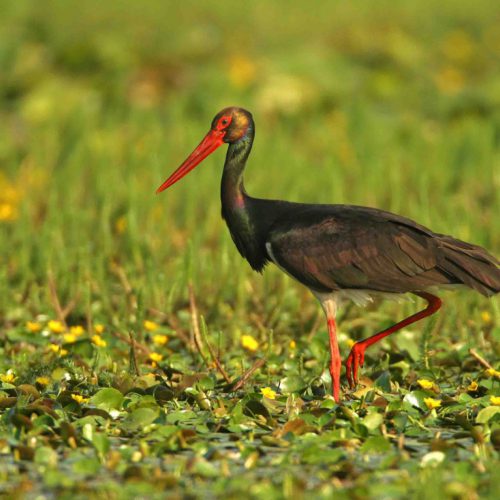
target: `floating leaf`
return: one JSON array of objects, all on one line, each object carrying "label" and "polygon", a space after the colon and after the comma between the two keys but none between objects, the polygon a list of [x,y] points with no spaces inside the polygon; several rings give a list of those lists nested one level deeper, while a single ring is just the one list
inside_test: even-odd
[{"label": "floating leaf", "polygon": [[193,472],[203,477],[209,477],[216,478],[220,473],[218,467],[216,465],[201,458],[196,460],[193,468]]},{"label": "floating leaf", "polygon": [[190,410],[180,410],[182,411],[178,411],[172,412],[168,414],[166,419],[168,423],[172,423],[174,424],[181,423],[195,419],[196,419],[196,413]]},{"label": "floating leaf", "polygon": [[313,465],[316,464],[322,464],[323,467],[326,464],[334,464],[338,462],[345,457],[345,451],[340,448],[335,448],[331,449],[322,447],[318,444],[319,445],[313,444],[315,445],[310,445],[307,449],[303,450],[301,456],[301,461],[304,463]]},{"label": "floating leaf", "polygon": [[495,416],[499,414],[500,414],[500,407],[496,406],[489,406],[487,407],[482,409],[478,414],[476,418],[476,422],[480,424],[485,424]]},{"label": "floating leaf", "polygon": [[73,473],[80,474],[87,476],[91,476],[96,475],[99,471],[101,467],[101,463],[97,459],[93,458],[88,458],[83,456],[75,460],[72,466]]},{"label": "floating leaf", "polygon": [[370,430],[374,430],[380,427],[380,426],[383,422],[383,417],[380,413],[374,412],[370,412],[363,420],[363,425],[369,429]]},{"label": "floating leaf", "polygon": [[371,436],[373,437],[368,437],[359,450],[363,453],[385,453],[391,451],[392,447],[390,443],[385,437],[381,436]]},{"label": "floating leaf", "polygon": [[56,451],[49,447],[43,446],[36,449],[34,456],[34,461],[39,464],[55,467],[58,461],[58,456]]},{"label": "floating leaf", "polygon": [[144,427],[152,423],[158,416],[158,412],[150,408],[138,408],[126,417],[123,423],[123,428],[130,430],[136,430]]},{"label": "floating leaf", "polygon": [[386,393],[390,393],[391,391],[391,375],[389,371],[385,371],[374,381],[374,386],[381,389],[382,391]]},{"label": "floating leaf", "polygon": [[428,397],[426,393],[418,390],[416,390],[409,393],[404,396],[403,401],[408,403],[415,407],[426,411],[428,409],[426,403],[425,405],[424,399]]},{"label": "floating leaf", "polygon": [[303,391],[307,385],[303,378],[297,375],[291,375],[282,379],[279,386],[282,393],[286,394]]},{"label": "floating leaf", "polygon": [[257,400],[250,399],[246,404],[243,411],[245,415],[252,416],[261,415],[266,419],[270,417],[269,411],[263,403]]},{"label": "floating leaf", "polygon": [[113,388],[104,388],[99,391],[90,399],[90,403],[105,411],[116,410],[120,410],[124,399],[123,395],[117,390]]},{"label": "floating leaf", "polygon": [[104,457],[110,448],[110,442],[108,437],[105,433],[101,432],[99,433],[94,433],[92,437],[92,442],[96,450],[101,457]]}]

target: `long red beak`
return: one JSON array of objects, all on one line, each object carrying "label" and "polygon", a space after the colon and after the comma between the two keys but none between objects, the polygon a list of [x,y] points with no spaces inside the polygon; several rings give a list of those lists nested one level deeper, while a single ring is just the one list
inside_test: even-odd
[{"label": "long red beak", "polygon": [[208,133],[187,159],[180,165],[156,191],[157,194],[171,186],[187,174],[208,156],[224,143],[223,139],[225,134],[225,131],[210,130]]}]

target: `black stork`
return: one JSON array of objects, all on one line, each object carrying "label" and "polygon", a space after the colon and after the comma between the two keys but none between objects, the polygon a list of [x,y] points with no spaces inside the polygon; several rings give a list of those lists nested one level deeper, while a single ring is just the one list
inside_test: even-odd
[{"label": "black stork", "polygon": [[338,302],[345,297],[359,303],[371,301],[372,297],[411,293],[424,299],[428,303],[425,308],[388,328],[362,341],[355,343],[346,361],[346,374],[351,389],[358,382],[358,366],[363,366],[366,348],[402,328],[435,313],[441,306],[442,300],[434,294],[434,289],[464,285],[490,297],[500,291],[500,275],[499,262],[483,248],[445,235],[435,233],[410,219],[379,209],[348,205],[307,204],[254,198],[247,194],[243,181],[243,172],[254,141],[255,127],[251,113],[239,107],[228,107],[219,112],[212,121],[210,130],[193,152],[156,191],[161,192],[182,178],[210,154],[225,143],[229,145],[224,166],[221,185],[222,216],[226,221],[233,240],[242,256],[246,259],[254,270],[261,272],[268,262],[272,262],[285,272],[310,289],[320,302],[325,313],[329,332],[331,357],[329,369],[332,380],[333,398],[340,403],[340,379],[341,361],[337,340],[335,319]]}]

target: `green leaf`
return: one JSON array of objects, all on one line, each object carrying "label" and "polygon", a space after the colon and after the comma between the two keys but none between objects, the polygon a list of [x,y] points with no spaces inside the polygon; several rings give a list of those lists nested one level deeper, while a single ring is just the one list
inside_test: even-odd
[{"label": "green leaf", "polygon": [[366,453],[385,453],[389,452],[392,448],[391,444],[387,439],[382,436],[373,436],[369,437],[361,447],[361,452]]},{"label": "green leaf", "polygon": [[92,437],[92,442],[99,455],[102,457],[109,451],[110,447],[110,443],[108,438],[106,434],[102,433],[94,433]]},{"label": "green leaf", "polygon": [[428,397],[428,394],[422,391],[417,390],[407,393],[402,400],[408,403],[412,406],[423,410],[427,410],[427,406],[424,402],[424,398]]},{"label": "green leaf", "polygon": [[34,462],[40,464],[55,467],[58,461],[58,456],[56,451],[49,447],[43,446],[36,449],[34,457]]},{"label": "green leaf", "polygon": [[407,376],[411,368],[409,363],[404,360],[402,360],[397,362],[390,365],[391,370],[393,370],[393,371],[397,369],[401,370],[401,377],[404,378]]},{"label": "green leaf", "polygon": [[199,457],[194,464],[193,471],[203,477],[212,478],[218,477],[220,473],[217,467],[213,464]]},{"label": "green leaf", "polygon": [[270,415],[268,409],[259,401],[251,399],[247,401],[243,410],[245,415],[253,417],[259,415],[260,415],[267,419]]},{"label": "green leaf", "polygon": [[391,376],[389,371],[384,371],[375,381],[374,385],[379,388],[386,393],[390,393],[391,391]]},{"label": "green leaf", "polygon": [[487,407],[482,409],[478,414],[476,418],[476,422],[480,424],[485,424],[496,415],[500,413],[500,407],[498,406],[489,406]]},{"label": "green leaf", "polygon": [[301,459],[303,463],[310,464],[320,464],[323,466],[327,464],[335,464],[345,456],[345,451],[340,448],[323,448],[318,445],[313,445],[306,448],[302,453]]},{"label": "green leaf", "polygon": [[283,394],[285,394],[302,391],[307,385],[303,378],[297,375],[292,375],[282,379],[280,383],[280,388]]},{"label": "green leaf", "polygon": [[76,460],[73,464],[72,469],[74,473],[86,475],[90,476],[94,475],[98,473],[101,467],[100,462],[95,458],[89,458],[83,457]]},{"label": "green leaf", "polygon": [[196,419],[196,413],[190,410],[182,410],[178,411],[172,412],[168,414],[166,419],[168,423],[174,424],[189,421],[195,419]]},{"label": "green leaf", "polygon": [[215,385],[214,380],[210,377],[207,376],[202,378],[198,381],[196,385],[199,390],[205,391],[214,389]]},{"label": "green leaf", "polygon": [[383,416],[379,413],[375,412],[371,412],[373,413],[370,413],[363,419],[363,423],[365,427],[366,427],[370,430],[374,430],[378,428],[379,428],[383,421]]},{"label": "green leaf", "polygon": [[158,416],[158,412],[150,408],[139,408],[130,413],[126,418],[123,423],[123,427],[129,430],[136,430],[142,427],[144,427],[152,423]]},{"label": "green leaf", "polygon": [[113,388],[104,388],[99,391],[90,399],[90,403],[104,410],[108,411],[113,410],[117,410],[121,409],[124,397],[119,391]]},{"label": "green leaf", "polygon": [[87,339],[82,339],[72,344],[65,344],[64,347],[69,350],[74,354],[77,354],[84,357],[91,357],[93,353],[94,345]]}]

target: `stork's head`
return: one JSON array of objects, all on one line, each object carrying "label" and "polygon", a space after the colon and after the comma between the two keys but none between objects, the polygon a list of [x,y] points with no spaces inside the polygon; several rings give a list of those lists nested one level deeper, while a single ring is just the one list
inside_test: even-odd
[{"label": "stork's head", "polygon": [[228,143],[234,143],[245,137],[250,127],[253,127],[253,122],[251,113],[242,108],[234,107],[229,107],[220,111],[213,119],[210,131],[223,132],[223,142]]},{"label": "stork's head", "polygon": [[234,107],[228,107],[219,112],[213,119],[210,130],[201,142],[190,155],[171,175],[157,190],[158,193],[168,188],[187,174],[219,147],[225,143],[233,144],[245,138],[250,130],[253,129],[253,121],[251,113],[242,108]]}]

